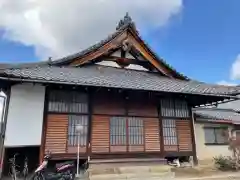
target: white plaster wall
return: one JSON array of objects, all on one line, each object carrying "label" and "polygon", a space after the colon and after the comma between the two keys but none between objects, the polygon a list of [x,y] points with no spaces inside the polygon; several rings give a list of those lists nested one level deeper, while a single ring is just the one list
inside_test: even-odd
[{"label": "white plaster wall", "polygon": [[[204,125],[207,125],[207,123],[195,123],[195,127],[196,141],[196,146],[197,156],[199,160],[207,160],[214,159],[212,158],[220,155],[227,156],[231,156],[231,151],[228,150],[228,145],[205,145],[205,138],[204,129]],[[230,129],[232,128],[230,127],[229,127]]]},{"label": "white plaster wall", "polygon": [[5,143],[4,143],[6,147],[27,146],[33,146],[42,144],[41,143],[42,127],[43,121],[43,115],[45,95],[45,87],[41,85],[25,84],[21,84],[12,86],[8,112],[6,130]]}]

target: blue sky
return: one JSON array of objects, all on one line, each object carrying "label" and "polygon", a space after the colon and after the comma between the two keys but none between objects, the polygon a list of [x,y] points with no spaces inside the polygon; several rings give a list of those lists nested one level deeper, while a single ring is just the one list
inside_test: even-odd
[{"label": "blue sky", "polygon": [[[240,0],[187,0],[183,2],[183,7],[181,13],[173,17],[170,21],[167,26],[155,29],[144,27],[144,29],[147,33],[143,37],[159,55],[165,59],[169,64],[182,73],[194,79],[211,83],[216,83],[223,80],[230,81],[230,73],[232,65],[240,52],[240,13],[239,9],[240,5]],[[22,44],[11,41],[3,37],[4,30],[0,31],[0,61],[3,62],[14,62],[12,63],[23,62],[36,61],[40,59],[36,54],[33,46],[26,46]],[[232,80],[231,82],[239,83],[238,81]]]},{"label": "blue sky", "polygon": [[148,37],[149,42],[153,45],[156,51],[173,66],[183,73],[195,79],[213,83],[223,80],[229,80],[231,67],[237,56],[240,51],[240,13],[239,9],[240,5],[240,1],[236,0],[225,1],[223,0],[189,0],[184,2],[184,8],[181,14],[181,16],[172,21],[170,26],[154,32],[154,35]]}]

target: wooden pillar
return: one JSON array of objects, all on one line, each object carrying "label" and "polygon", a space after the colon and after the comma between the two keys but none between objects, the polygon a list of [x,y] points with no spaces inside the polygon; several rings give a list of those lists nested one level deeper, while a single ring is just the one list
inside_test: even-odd
[{"label": "wooden pillar", "polygon": [[47,119],[48,105],[48,89],[49,89],[46,85],[45,92],[45,97],[44,104],[43,117],[42,132],[41,142],[39,156],[39,162],[40,164],[43,160],[45,152],[45,148],[46,132]]},{"label": "wooden pillar", "polygon": [[87,154],[90,158],[91,151],[91,147],[92,131],[92,124],[93,108],[93,93],[92,89],[89,89],[88,92],[88,129],[87,144]]},{"label": "wooden pillar", "polygon": [[1,160],[0,165],[1,163],[0,172],[0,179],[2,176],[2,171],[4,166],[3,162],[5,154],[4,142],[5,138],[6,129],[7,121],[9,106],[10,99],[11,93],[11,85],[5,92],[6,96],[5,103],[4,101],[5,110],[3,112],[2,117],[3,115],[2,121],[3,119],[3,125],[2,123],[1,127],[2,125],[1,130],[2,131],[0,135],[1,135],[0,140],[0,162]]},{"label": "wooden pillar", "polygon": [[195,120],[196,118],[191,108],[190,107],[191,122],[190,120],[191,130],[192,141],[193,155],[193,161],[194,165],[198,165],[198,161],[196,149],[196,141],[195,126]]},{"label": "wooden pillar", "polygon": [[162,155],[163,157],[164,155],[164,143],[163,130],[162,115],[161,109],[161,105],[160,100],[161,102],[160,98],[157,104],[158,104],[158,110],[159,124],[159,133],[160,147],[160,152]]}]

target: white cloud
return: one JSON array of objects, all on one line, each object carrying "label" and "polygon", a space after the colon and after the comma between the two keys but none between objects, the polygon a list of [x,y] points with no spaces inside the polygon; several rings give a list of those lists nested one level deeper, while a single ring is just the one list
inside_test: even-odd
[{"label": "white cloud", "polygon": [[222,85],[231,86],[235,86],[239,84],[236,84],[236,83],[223,80],[218,82],[217,83],[217,84]]},{"label": "white cloud", "polygon": [[4,37],[9,40],[19,42],[28,46],[34,46],[38,56],[42,58],[49,56],[57,57],[76,52],[100,40],[113,31],[120,19],[124,16],[128,11],[136,23],[142,27],[146,26],[155,27],[165,25],[173,15],[177,14],[181,11],[182,5],[182,0],[70,0],[14,0],[0,0],[0,28],[4,29]]},{"label": "white cloud", "polygon": [[232,63],[230,78],[233,80],[239,80],[240,78],[240,53],[236,58],[233,64]]}]

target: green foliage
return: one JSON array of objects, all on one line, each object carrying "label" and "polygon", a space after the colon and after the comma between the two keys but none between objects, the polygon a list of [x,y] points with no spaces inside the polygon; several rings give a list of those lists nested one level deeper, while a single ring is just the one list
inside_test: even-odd
[{"label": "green foliage", "polygon": [[235,170],[236,168],[236,163],[233,158],[232,158],[228,156],[216,156],[218,157],[214,157],[214,161],[215,165],[218,169],[226,171],[227,170]]}]

